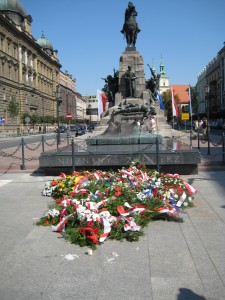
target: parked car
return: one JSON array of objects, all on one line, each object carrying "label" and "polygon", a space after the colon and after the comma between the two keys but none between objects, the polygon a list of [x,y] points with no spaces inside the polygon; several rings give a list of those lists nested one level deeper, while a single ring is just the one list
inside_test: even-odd
[{"label": "parked car", "polygon": [[[65,126],[60,126],[59,128],[59,132],[62,133],[66,133],[67,131],[67,127]],[[58,132],[58,128],[56,128],[56,132]]]},{"label": "parked car", "polygon": [[70,127],[70,131],[78,131],[79,129],[77,125],[71,125]]}]

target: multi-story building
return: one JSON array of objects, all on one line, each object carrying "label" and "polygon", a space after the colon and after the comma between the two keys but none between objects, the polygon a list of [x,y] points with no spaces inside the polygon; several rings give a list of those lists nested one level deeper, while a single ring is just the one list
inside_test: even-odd
[{"label": "multi-story building", "polygon": [[84,99],[83,100],[82,95],[76,92],[76,80],[71,77],[73,76],[66,71],[64,72],[60,72],[60,82],[61,94],[60,96],[62,100],[62,105],[61,103],[59,115],[62,116],[66,116],[67,114],[71,114],[73,119],[79,120],[80,119],[86,119],[86,103]]},{"label": "multi-story building", "polygon": [[83,96],[84,101],[85,99],[86,105],[86,111],[87,119],[88,119],[90,123],[96,123],[100,120],[98,116],[98,101],[96,95],[91,95],[93,96]]},{"label": "multi-story building", "polygon": [[[207,112],[209,108],[209,118],[225,118],[225,79],[224,81],[225,73],[224,67],[225,55],[225,43],[224,46],[212,60],[208,64],[197,76],[197,85],[196,83],[198,98],[198,115],[201,116]],[[208,85],[210,89],[209,90],[209,95],[206,95],[205,86]]]},{"label": "multi-story building", "polygon": [[[32,17],[27,14],[21,3],[17,0],[12,1],[8,0],[0,0],[0,118],[4,116],[5,120],[4,126],[5,130],[12,129],[22,130],[25,116],[31,116],[35,115],[44,117],[49,116],[53,118],[57,118],[57,103],[56,94],[57,86],[60,86],[60,101],[59,116],[65,116],[70,113],[73,119],[86,119],[86,103],[80,94],[76,92],[76,80],[66,71],[64,72],[60,71],[61,65],[57,57],[57,50],[54,50],[52,43],[42,34],[40,38],[36,40],[32,35],[31,29]],[[12,116],[8,108],[12,98],[16,103],[20,111],[16,116]]]},{"label": "multi-story building", "polygon": [[[57,57],[57,50],[54,50],[51,43],[43,36],[37,41],[32,35],[31,30],[32,17],[28,15],[19,1],[0,0],[0,116],[5,116],[5,129],[15,126],[22,128],[23,120],[21,120],[22,116],[26,113],[30,115],[34,114],[56,116],[56,110],[55,95],[56,87],[59,82],[61,66]],[[17,116],[11,117],[8,108],[9,103],[13,98],[18,105],[19,111]]]}]

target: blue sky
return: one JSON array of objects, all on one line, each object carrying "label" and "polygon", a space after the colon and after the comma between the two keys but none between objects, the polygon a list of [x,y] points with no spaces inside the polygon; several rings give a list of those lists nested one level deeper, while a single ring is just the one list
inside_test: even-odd
[{"label": "blue sky", "polygon": [[[113,69],[119,70],[119,60],[126,47],[126,42],[121,33],[124,17],[124,13],[129,1],[124,0],[20,0],[28,14],[32,16],[32,34],[36,39],[40,38],[43,30],[45,37],[52,42],[54,49],[58,49],[58,57],[62,66],[61,71],[67,70],[77,81],[77,91],[83,95],[96,95],[96,90],[104,87],[104,82],[101,78],[113,74]],[[162,56],[165,70],[171,84],[188,84],[195,85],[197,80],[197,74],[215,57],[225,41],[225,0],[219,0],[144,0],[134,0],[134,4],[138,13],[137,20],[141,29],[136,42],[136,50],[140,52],[144,60],[146,80],[150,78],[150,73],[147,64],[155,67],[158,74]]]}]

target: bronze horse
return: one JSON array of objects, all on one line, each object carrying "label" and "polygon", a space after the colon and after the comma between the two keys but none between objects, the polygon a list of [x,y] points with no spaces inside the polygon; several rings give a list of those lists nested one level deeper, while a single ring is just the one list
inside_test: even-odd
[{"label": "bronze horse", "polygon": [[121,31],[126,37],[127,45],[127,47],[135,47],[137,36],[137,35],[140,31],[138,24],[136,21],[136,19],[137,13],[135,8],[132,3],[133,2],[129,2],[128,8],[126,9],[125,16],[125,22]]},{"label": "bronze horse", "polygon": [[130,46],[134,47],[136,43],[137,35],[138,31],[137,30],[137,25],[135,17],[131,15],[126,24],[125,25],[125,29],[127,45],[129,48]]}]

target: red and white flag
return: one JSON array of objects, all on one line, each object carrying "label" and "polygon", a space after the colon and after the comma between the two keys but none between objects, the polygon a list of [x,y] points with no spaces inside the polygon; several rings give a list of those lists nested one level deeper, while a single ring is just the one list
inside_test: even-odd
[{"label": "red and white flag", "polygon": [[98,116],[102,116],[101,115],[106,109],[106,94],[103,92],[99,90],[97,90],[97,94],[98,106]]},{"label": "red and white flag", "polygon": [[172,87],[171,88],[172,102],[172,115],[176,117],[178,116],[178,107],[176,102],[174,98],[174,91]]}]

